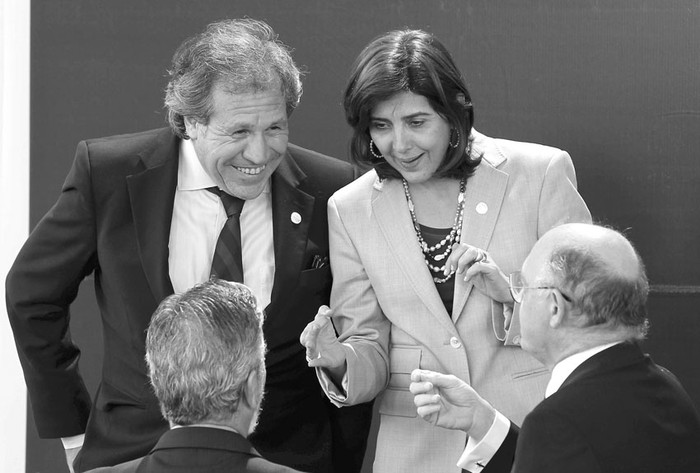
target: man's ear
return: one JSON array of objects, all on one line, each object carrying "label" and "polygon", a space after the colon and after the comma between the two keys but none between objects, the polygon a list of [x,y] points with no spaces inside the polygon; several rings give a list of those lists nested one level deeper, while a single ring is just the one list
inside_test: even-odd
[{"label": "man's ear", "polygon": [[253,410],[257,408],[261,398],[261,393],[264,388],[264,379],[262,375],[262,371],[258,369],[254,369],[249,374],[246,380],[243,392],[243,401]]},{"label": "man's ear", "polygon": [[183,117],[187,135],[191,138],[190,139],[196,140],[197,138],[199,128],[198,123],[193,117]]},{"label": "man's ear", "polygon": [[559,290],[553,288],[547,300],[547,307],[549,311],[549,327],[553,329],[559,328],[563,324],[566,317],[566,312],[569,310],[565,300]]}]

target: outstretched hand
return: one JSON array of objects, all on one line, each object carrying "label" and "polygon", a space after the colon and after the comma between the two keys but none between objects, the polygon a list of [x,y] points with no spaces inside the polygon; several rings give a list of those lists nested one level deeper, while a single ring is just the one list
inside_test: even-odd
[{"label": "outstretched hand", "polygon": [[478,441],[487,433],[495,417],[495,409],[487,402],[469,385],[455,376],[451,375],[446,375],[432,371],[416,369],[411,374],[410,392],[414,395],[414,402],[417,407],[417,414],[428,422],[443,428],[465,431],[468,435]]},{"label": "outstretched hand", "polygon": [[453,246],[452,251],[445,264],[445,271],[448,272],[452,269],[456,271],[455,277],[460,277],[473,284],[477,289],[497,302],[513,304],[513,300],[510,294],[507,276],[503,273],[499,267],[490,257],[486,251],[464,243],[457,243]]},{"label": "outstretched hand", "polygon": [[320,307],[313,321],[307,324],[300,337],[300,342],[306,349],[306,356],[309,367],[325,368],[334,371],[345,367],[346,359],[345,352],[337,337],[331,321],[331,309],[325,305]]}]

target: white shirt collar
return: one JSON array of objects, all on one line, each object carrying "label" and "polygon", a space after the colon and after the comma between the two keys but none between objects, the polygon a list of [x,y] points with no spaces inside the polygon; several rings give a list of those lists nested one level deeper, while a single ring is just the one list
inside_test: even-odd
[{"label": "white shirt collar", "polygon": [[[196,190],[204,189],[218,186],[208,174],[201,164],[191,140],[187,139],[180,140],[178,178],[177,189],[181,191]],[[262,193],[265,194],[270,194],[270,180],[268,179]]]},{"label": "white shirt collar", "polygon": [[171,426],[171,429],[185,428],[190,427],[199,427],[212,428],[217,429],[224,430],[236,433],[240,435],[240,433],[234,428],[222,425],[217,424],[199,423],[195,423],[197,424],[181,425],[175,424]]},{"label": "white shirt collar", "polygon": [[183,139],[180,143],[178,175],[178,190],[194,190],[205,189],[216,185],[212,178],[206,172],[202,166],[198,158],[195,150],[192,141]]},{"label": "white shirt collar", "polygon": [[614,342],[608,344],[597,346],[575,354],[568,357],[556,364],[552,371],[551,377],[545,392],[545,399],[558,391],[561,386],[565,381],[577,367],[596,354],[621,342]]}]

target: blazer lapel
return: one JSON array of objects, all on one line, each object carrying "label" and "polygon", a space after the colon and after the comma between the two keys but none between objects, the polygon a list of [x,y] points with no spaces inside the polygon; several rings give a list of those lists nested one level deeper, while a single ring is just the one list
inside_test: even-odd
[{"label": "blazer lapel", "polygon": [[168,271],[168,246],[175,191],[177,185],[178,139],[169,132],[159,135],[155,149],[139,156],[145,170],[126,178],[142,266],[157,305],[164,297],[174,293]]},{"label": "blazer lapel", "polygon": [[306,247],[307,238],[312,217],[315,198],[303,191],[299,187],[307,177],[288,154],[272,176],[272,191],[273,230],[275,261],[275,273],[270,305],[274,304],[278,297],[283,294],[283,288],[293,286],[299,274],[303,269],[303,259]]},{"label": "blazer lapel", "polygon": [[386,179],[381,182],[377,180],[372,201],[373,212],[376,216],[375,220],[383,235],[398,266],[417,294],[433,315],[449,330],[454,331],[454,327],[449,321],[448,315],[436,289],[430,273],[425,264],[423,255],[418,245],[413,225],[407,205],[405,195],[400,180],[394,179]]},{"label": "blazer lapel", "polygon": [[[490,139],[473,130],[474,138],[472,146],[472,154],[481,155],[482,161],[475,173],[467,182],[465,197],[464,215],[461,242],[487,250],[491,239],[504,198],[509,175],[497,168],[506,159]],[[452,316],[455,324],[459,318],[474,285],[470,283],[466,283],[462,278],[457,277],[455,281],[455,300]]]}]

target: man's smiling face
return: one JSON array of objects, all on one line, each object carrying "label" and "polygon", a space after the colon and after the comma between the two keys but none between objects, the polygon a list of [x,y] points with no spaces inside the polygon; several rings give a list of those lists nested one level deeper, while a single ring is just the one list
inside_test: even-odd
[{"label": "man's smiling face", "polygon": [[189,117],[185,118],[187,133],[192,141],[199,160],[205,170],[221,189],[233,196],[246,200],[253,199],[260,195],[271,175],[280,164],[286,153],[288,141],[288,124],[285,97],[280,89],[275,89],[245,93],[229,93],[220,84],[216,84],[212,91],[212,111],[207,124],[202,124]]}]

